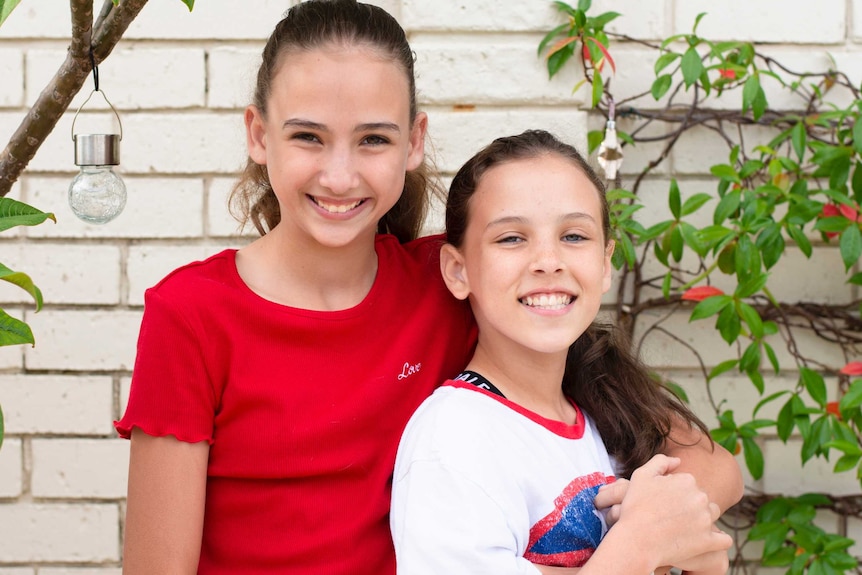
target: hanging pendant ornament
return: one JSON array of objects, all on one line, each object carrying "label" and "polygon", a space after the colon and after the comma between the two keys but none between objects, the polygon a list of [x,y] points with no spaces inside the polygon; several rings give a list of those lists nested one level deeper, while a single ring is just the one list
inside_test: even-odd
[{"label": "hanging pendant ornament", "polygon": [[[77,110],[72,123],[72,139],[74,143],[75,164],[80,167],[80,172],[71,182],[68,193],[69,204],[74,214],[82,220],[89,223],[102,224],[109,222],[119,215],[125,206],[127,194],[124,182],[113,170],[113,166],[119,165],[120,160],[119,145],[122,138],[122,126],[119,115],[114,107],[99,88],[98,71],[91,52],[95,88]],[[115,116],[120,133],[75,134],[75,125],[81,110],[98,91]]]},{"label": "hanging pendant ornament", "polygon": [[615,104],[611,99],[609,107],[608,119],[606,123],[605,136],[599,147],[597,159],[605,174],[607,180],[615,183],[615,187],[619,187],[618,179],[621,166],[624,158],[617,136],[615,125]]}]

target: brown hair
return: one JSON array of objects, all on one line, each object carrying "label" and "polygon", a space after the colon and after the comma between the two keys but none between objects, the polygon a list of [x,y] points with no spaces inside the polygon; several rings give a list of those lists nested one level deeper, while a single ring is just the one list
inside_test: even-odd
[{"label": "brown hair", "polygon": [[[569,348],[562,385],[565,394],[592,418],[609,453],[616,459],[622,475],[626,477],[659,451],[668,439],[673,422],[681,420],[709,435],[707,428],[690,409],[657,380],[632,352],[630,343],[614,325],[594,323]],[[466,162],[455,176],[450,187],[446,210],[446,240],[455,247],[461,247],[469,216],[469,203],[483,175],[494,166],[504,163],[554,154],[569,160],[584,173],[595,187],[600,198],[605,242],[610,240],[610,221],[604,183],[576,149],[543,130],[529,130],[521,134],[497,139]]]},{"label": "brown hair", "polygon": [[[410,119],[412,124],[417,112],[414,66],[414,56],[403,29],[393,17],[381,8],[351,0],[308,0],[291,8],[276,26],[264,48],[252,103],[265,115],[267,101],[271,93],[273,80],[282,62],[291,52],[310,51],[328,44],[366,45],[378,51],[402,69],[408,80],[409,88]],[[417,169],[406,173],[403,192],[397,203],[383,216],[378,225],[378,232],[394,234],[402,242],[417,238],[427,212],[431,194],[442,195],[435,171],[427,159]],[[274,228],[281,220],[279,205],[271,186],[265,166],[254,163],[249,157],[239,180],[235,185],[230,200],[232,211],[243,224],[251,221],[261,235]]]}]

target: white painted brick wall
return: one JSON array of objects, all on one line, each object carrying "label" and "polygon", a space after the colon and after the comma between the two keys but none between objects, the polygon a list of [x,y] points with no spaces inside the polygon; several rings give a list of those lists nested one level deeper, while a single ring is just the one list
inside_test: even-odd
[{"label": "white painted brick wall", "polygon": [[[251,229],[242,233],[225,208],[232,184],[246,157],[242,111],[250,97],[260,51],[276,20],[295,0],[201,0],[190,15],[179,0],[149,2],[100,70],[102,88],[121,115],[123,131],[121,174],[130,194],[125,212],[108,226],[87,225],[72,216],[65,199],[74,172],[71,134],[74,112],[93,88],[90,79],[9,195],[56,213],[59,222],[5,232],[0,240],[0,262],[30,273],[45,294],[45,309],[34,315],[28,296],[13,286],[0,285],[0,307],[32,324],[38,347],[0,348],[0,403],[5,413],[7,438],[0,452],[0,575],[120,575],[121,531],[129,444],[116,438],[112,424],[125,408],[145,290],[177,266],[250,241],[256,235]],[[602,127],[585,113],[586,89],[572,95],[577,74],[569,68],[551,82],[536,48],[544,32],[561,20],[550,1],[375,0],[404,24],[416,53],[419,97],[430,118],[429,150],[447,181],[464,160],[495,137],[533,127],[546,128],[584,149],[587,130]],[[708,0],[594,0],[594,13],[615,10],[623,15],[608,27],[611,31],[654,40],[689,31],[697,13],[708,12],[698,31],[715,39],[749,39],[770,43],[765,49],[796,70],[823,67],[830,55],[856,84],[862,79],[862,0],[823,0],[814,11],[800,0],[731,0],[720,5]],[[0,29],[0,138],[5,143],[66,55],[69,22],[68,3],[23,2]],[[714,190],[715,183],[703,177],[704,166],[727,158],[727,147],[709,132],[688,135],[644,185],[644,197],[657,198],[642,213],[647,222],[666,218],[667,175],[680,178],[684,195]],[[747,485],[760,490],[859,492],[851,473],[833,477],[830,464],[818,461],[801,473],[797,436],[787,445],[767,436],[763,439],[768,474],[758,482],[745,475]],[[776,296],[827,302],[847,300],[852,288],[821,281],[842,271],[835,246],[818,246],[811,261],[792,251],[774,274]],[[644,356],[687,389],[697,412],[712,424],[715,418],[693,356],[680,344],[659,335],[644,343]],[[619,97],[644,91],[653,80],[652,56],[631,43],[613,51],[619,70],[611,80]],[[663,324],[700,349],[709,367],[734,354],[713,330],[711,320],[688,324],[689,305]],[[713,383],[713,399],[752,407],[759,399],[746,379],[730,372]],[[115,128],[115,120],[103,101],[94,97],[78,117],[76,131]],[[623,173],[630,179],[660,150],[656,144],[627,149]],[[819,361],[840,368],[845,359],[803,332],[797,344],[817,351]],[[797,375],[792,370],[767,379],[767,393],[793,384]],[[765,83],[773,107],[790,108],[793,103]],[[862,521],[849,525],[849,535],[862,541]],[[441,225],[439,209],[426,228],[437,231]],[[637,106],[656,107],[650,96],[635,101]],[[778,404],[765,407],[761,416],[774,417]],[[791,366],[787,352],[776,345],[782,363]],[[828,379],[830,398],[836,397],[837,380]],[[758,545],[746,547],[746,558],[757,557]],[[825,513],[819,521],[833,526],[836,517]],[[748,142],[766,138],[749,129]],[[631,121],[621,118],[619,129],[630,130]],[[758,575],[783,572],[760,568]]]}]

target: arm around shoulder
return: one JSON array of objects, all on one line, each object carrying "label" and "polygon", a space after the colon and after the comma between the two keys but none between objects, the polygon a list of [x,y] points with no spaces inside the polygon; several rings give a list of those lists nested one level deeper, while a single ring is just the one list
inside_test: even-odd
[{"label": "arm around shoulder", "polygon": [[742,499],[744,488],[741,470],[734,456],[721,446],[713,442],[699,430],[680,420],[676,420],[662,451],[666,455],[679,458],[681,462],[676,472],[686,472],[694,476],[699,487],[705,491],[710,500],[717,505],[722,513]]},{"label": "arm around shoulder", "polygon": [[172,436],[158,437],[149,436],[136,427],[132,432],[123,560],[124,575],[149,574],[193,574],[197,572],[203,527],[207,464],[209,453],[208,442],[190,443],[181,442]]}]

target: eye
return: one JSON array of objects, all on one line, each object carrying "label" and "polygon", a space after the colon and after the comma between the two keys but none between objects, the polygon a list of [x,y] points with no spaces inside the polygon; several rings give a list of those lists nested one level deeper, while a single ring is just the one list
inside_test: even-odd
[{"label": "eye", "polygon": [[374,134],[376,135],[370,135],[363,138],[362,143],[374,146],[389,144],[390,140],[386,137]]},{"label": "eye", "polygon": [[570,233],[563,236],[562,238],[564,242],[573,243],[577,243],[589,239],[577,233]]},{"label": "eye", "polygon": [[515,235],[506,235],[496,239],[495,243],[506,245],[513,245],[521,243],[526,240],[522,237]]},{"label": "eye", "polygon": [[291,136],[291,139],[296,140],[303,142],[314,143],[320,143],[320,140],[318,136],[312,133],[306,132],[297,132]]}]

